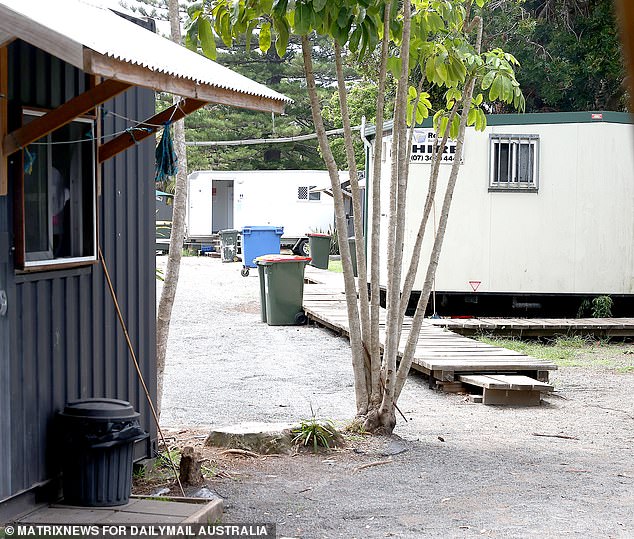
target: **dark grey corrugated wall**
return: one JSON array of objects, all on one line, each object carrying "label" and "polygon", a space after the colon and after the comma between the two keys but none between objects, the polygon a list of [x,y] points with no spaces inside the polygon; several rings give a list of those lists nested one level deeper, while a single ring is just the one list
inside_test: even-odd
[{"label": "dark grey corrugated wall", "polygon": [[[0,500],[55,476],[58,471],[56,450],[60,440],[53,435],[55,413],[69,400],[90,397],[105,397],[129,400],[141,412],[144,426],[156,438],[146,402],[131,361],[100,266],[17,275],[10,257],[7,276],[10,305],[8,320],[9,351],[2,351],[3,324],[0,320],[0,387],[2,383],[2,369],[8,367],[9,403],[0,402],[0,429],[9,415],[9,431],[10,448],[0,447],[2,460],[10,461],[10,475],[8,483],[0,468]],[[98,235],[146,381],[155,398],[155,295],[153,141],[149,140],[112,159],[103,166],[102,194],[97,203],[99,218]],[[43,52],[21,42],[14,42],[9,49],[10,109],[19,111],[21,105],[45,108],[55,107],[85,89],[85,76],[80,71]],[[130,118],[144,119],[154,114],[154,94],[150,90],[133,89],[104,105],[105,109]],[[108,113],[104,119],[104,133],[121,131],[131,124]],[[12,230],[11,211],[4,212],[0,201],[0,230]],[[149,442],[137,448],[137,457],[152,455]],[[19,115],[9,117],[11,130],[18,124]]]}]

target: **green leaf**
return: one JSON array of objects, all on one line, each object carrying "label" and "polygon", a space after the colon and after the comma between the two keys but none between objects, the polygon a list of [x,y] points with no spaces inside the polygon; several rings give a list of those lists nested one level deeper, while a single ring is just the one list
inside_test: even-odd
[{"label": "green leaf", "polygon": [[274,19],[274,27],[276,31],[277,35],[275,46],[277,54],[281,58],[285,55],[289,40],[289,26],[285,17],[280,19]]},{"label": "green leaf", "polygon": [[486,128],[487,124],[486,117],[483,110],[481,109],[477,109],[477,114],[476,123],[475,127],[477,131],[484,131]]},{"label": "green leaf", "polygon": [[467,121],[467,125],[470,126],[475,124],[477,119],[477,110],[479,109],[471,108],[469,111]]},{"label": "green leaf", "polygon": [[351,35],[348,46],[352,53],[356,53],[359,47],[359,43],[362,36],[362,31],[360,26],[357,26]]},{"label": "green leaf", "polygon": [[216,59],[216,48],[215,39],[210,21],[206,18],[200,18],[198,21],[198,35],[203,53],[207,58]]},{"label": "green leaf", "polygon": [[436,78],[435,61],[433,57],[429,57],[426,63],[425,69],[427,81],[431,83],[435,82]]},{"label": "green leaf", "polygon": [[192,21],[187,29],[185,40],[185,46],[192,51],[197,52],[198,46],[198,31],[199,19],[198,17]]},{"label": "green leaf", "polygon": [[450,128],[450,136],[452,139],[456,139],[458,137],[460,124],[460,117],[457,115],[455,115],[452,121]]},{"label": "green leaf", "polygon": [[394,78],[398,78],[400,73],[401,67],[401,59],[398,57],[392,56],[387,59],[387,68],[389,72],[391,72]]},{"label": "green leaf", "polygon": [[315,12],[319,12],[323,10],[327,3],[327,0],[313,0],[313,7]]},{"label": "green leaf", "polygon": [[497,75],[494,79],[489,93],[489,100],[494,101],[500,97],[502,92],[502,84],[501,75]]},{"label": "green leaf", "polygon": [[259,47],[262,52],[265,53],[268,51],[271,45],[271,24],[268,22],[266,22],[261,25],[259,36]]},{"label": "green leaf", "polygon": [[493,71],[489,71],[484,77],[482,81],[481,87],[483,90],[487,90],[491,85],[493,82],[496,73]]},{"label": "green leaf", "polygon": [[278,19],[284,16],[287,10],[288,4],[288,0],[274,0],[272,9],[272,13],[274,17],[274,19]]},{"label": "green leaf", "polygon": [[302,3],[297,3],[295,11],[295,32],[300,35],[306,35],[310,28],[311,19],[311,15],[310,8],[306,4]]},{"label": "green leaf", "polygon": [[483,100],[483,94],[481,93],[479,93],[473,100],[474,105],[479,107]]}]

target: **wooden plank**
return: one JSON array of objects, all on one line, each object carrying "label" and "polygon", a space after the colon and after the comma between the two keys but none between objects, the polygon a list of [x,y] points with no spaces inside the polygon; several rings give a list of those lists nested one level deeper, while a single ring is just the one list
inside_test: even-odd
[{"label": "wooden plank", "polygon": [[37,117],[27,124],[6,135],[3,139],[3,151],[6,156],[10,155],[61,127],[68,124],[80,116],[117,95],[130,88],[130,84],[117,81],[107,80],[86,91],[40,117]]},{"label": "wooden plank", "polygon": [[520,391],[510,390],[486,389],[483,390],[483,404],[488,405],[507,405],[530,406],[536,406],[540,405],[541,399],[541,392],[537,391]]},{"label": "wooden plank", "polygon": [[266,112],[284,113],[285,102],[281,100],[245,93],[232,89],[228,89],[199,83],[193,80],[175,77],[170,74],[153,71],[139,65],[135,65],[106,56],[89,49],[84,49],[84,71],[110,79],[118,80],[133,85],[140,86],[170,93],[206,103],[215,103]]},{"label": "wooden plank", "polygon": [[523,375],[499,375],[490,375],[495,379],[508,384],[510,389],[517,390],[528,390],[551,391],[555,388],[548,384]]},{"label": "wooden plank", "polygon": [[509,383],[494,378],[489,375],[458,375],[457,379],[466,384],[472,385],[488,389],[510,389]]},{"label": "wooden plank", "polygon": [[[8,127],[8,48],[5,46],[0,49],[0,141],[4,140]],[[8,192],[8,167],[7,156],[0,146],[0,196],[6,196]]]},{"label": "wooden plank", "polygon": [[98,153],[98,162],[102,163],[152,135],[168,121],[177,121],[181,119],[204,106],[207,102],[193,99],[185,99],[139,124],[129,131],[118,136],[106,143],[99,146]]}]

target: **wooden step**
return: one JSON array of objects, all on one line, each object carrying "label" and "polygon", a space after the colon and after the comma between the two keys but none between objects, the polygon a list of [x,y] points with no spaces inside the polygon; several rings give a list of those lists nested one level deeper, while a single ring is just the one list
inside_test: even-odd
[{"label": "wooden step", "polygon": [[459,381],[465,384],[483,388],[483,404],[498,404],[531,406],[540,404],[542,393],[551,391],[555,388],[551,385],[523,375],[512,375],[494,374],[488,375],[474,374],[472,375],[457,375]]}]

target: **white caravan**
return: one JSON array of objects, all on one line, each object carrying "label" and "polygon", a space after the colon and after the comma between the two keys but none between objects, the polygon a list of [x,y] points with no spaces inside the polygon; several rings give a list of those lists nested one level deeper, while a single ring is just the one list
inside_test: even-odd
[{"label": "white caravan", "polygon": [[245,226],[284,226],[282,244],[300,251],[305,244],[307,234],[313,232],[327,232],[334,227],[334,206],[332,197],[323,192],[331,186],[327,171],[305,170],[279,170],[263,171],[195,171],[188,176],[187,235],[189,241],[207,241],[222,229],[241,229]]},{"label": "white caravan", "polygon": [[[463,157],[438,268],[435,276],[436,308],[439,314],[456,315],[462,314],[575,316],[582,302],[600,295],[610,295],[614,301],[613,315],[634,316],[634,135],[631,116],[624,113],[604,112],[564,113],[489,115],[485,133],[467,128]],[[424,124],[415,134],[411,156],[405,229],[404,260],[409,261],[425,199],[430,172],[431,126]],[[443,158],[432,223],[438,221],[455,146],[450,145]],[[386,131],[381,199],[383,209],[388,205],[391,134]],[[420,294],[434,233],[429,227],[414,290]],[[381,221],[381,287],[386,286],[387,216],[384,209]]]}]

